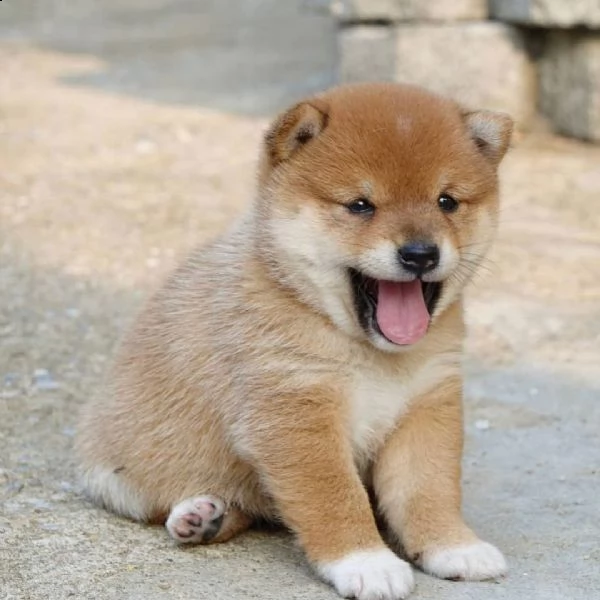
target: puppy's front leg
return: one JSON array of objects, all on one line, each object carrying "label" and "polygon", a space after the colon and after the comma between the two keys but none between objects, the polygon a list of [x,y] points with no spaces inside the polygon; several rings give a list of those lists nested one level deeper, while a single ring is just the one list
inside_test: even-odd
[{"label": "puppy's front leg", "polygon": [[403,544],[409,558],[429,573],[445,579],[479,580],[497,577],[506,573],[506,563],[501,553],[493,546],[479,540],[463,520],[461,513],[461,465],[463,441],[462,402],[461,380],[457,378],[449,380],[434,392],[417,400],[410,412],[387,441],[375,464],[373,481],[379,504],[390,527]]},{"label": "puppy's front leg", "polygon": [[462,400],[461,380],[457,378],[448,380],[434,392],[417,400],[410,411],[387,441],[374,466],[374,486],[380,507],[390,527],[402,543],[409,558],[429,573],[442,578],[472,580],[495,578],[505,573],[506,565],[502,554],[493,546],[480,540],[464,522],[461,513],[461,463],[463,443]]},{"label": "puppy's front leg", "polygon": [[315,390],[309,397],[282,399],[281,410],[258,435],[253,435],[252,450],[256,463],[285,523],[294,530],[307,556],[324,579],[331,583],[342,596],[362,600],[398,600],[406,597],[414,586],[412,571],[410,565],[396,556],[383,542],[377,529],[367,494],[354,465],[351,449],[335,405],[324,391]]}]

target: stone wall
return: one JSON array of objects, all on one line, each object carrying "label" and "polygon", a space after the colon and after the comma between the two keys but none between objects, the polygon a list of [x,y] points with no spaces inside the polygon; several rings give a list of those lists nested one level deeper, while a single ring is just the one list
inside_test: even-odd
[{"label": "stone wall", "polygon": [[454,97],[466,105],[506,111],[514,117],[522,131],[530,128],[538,113],[545,115],[559,133],[600,142],[600,0],[450,0],[338,0],[333,2],[332,9],[339,22],[340,81],[390,80],[415,83]]}]

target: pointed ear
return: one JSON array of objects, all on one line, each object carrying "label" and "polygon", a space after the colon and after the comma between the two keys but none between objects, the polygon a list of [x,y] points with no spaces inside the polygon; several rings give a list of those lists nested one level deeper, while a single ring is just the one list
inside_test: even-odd
[{"label": "pointed ear", "polygon": [[265,136],[265,147],[272,166],[288,159],[297,151],[319,135],[326,128],[328,119],[327,106],[319,100],[315,99],[299,103],[277,118],[273,123]]},{"label": "pointed ear", "polygon": [[464,113],[463,117],[467,126],[469,133],[482,154],[488,158],[496,165],[502,160],[509,146],[513,129],[513,120],[508,114],[483,110]]}]

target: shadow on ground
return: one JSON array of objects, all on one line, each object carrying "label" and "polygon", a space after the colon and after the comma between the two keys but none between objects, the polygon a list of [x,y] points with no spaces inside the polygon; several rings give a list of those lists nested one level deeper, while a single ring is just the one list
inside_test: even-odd
[{"label": "shadow on ground", "polygon": [[335,48],[334,21],[324,8],[325,3],[309,2],[266,0],[129,0],[125,2],[117,0],[81,0],[75,4],[61,0],[20,0],[0,8],[0,32],[7,38],[30,41],[42,47],[62,52],[90,55],[100,60],[96,72],[62,79],[68,85],[90,87],[162,103],[209,107],[249,115],[269,115],[306,95],[330,86],[335,80]]}]

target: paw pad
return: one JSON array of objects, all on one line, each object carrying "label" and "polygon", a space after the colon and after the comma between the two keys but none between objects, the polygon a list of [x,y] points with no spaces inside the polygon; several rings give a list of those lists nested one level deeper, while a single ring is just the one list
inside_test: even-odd
[{"label": "paw pad", "polygon": [[222,500],[213,496],[200,496],[187,499],[174,506],[166,522],[166,527],[171,536],[179,543],[206,543],[212,540],[220,531],[225,513],[225,506]]}]

